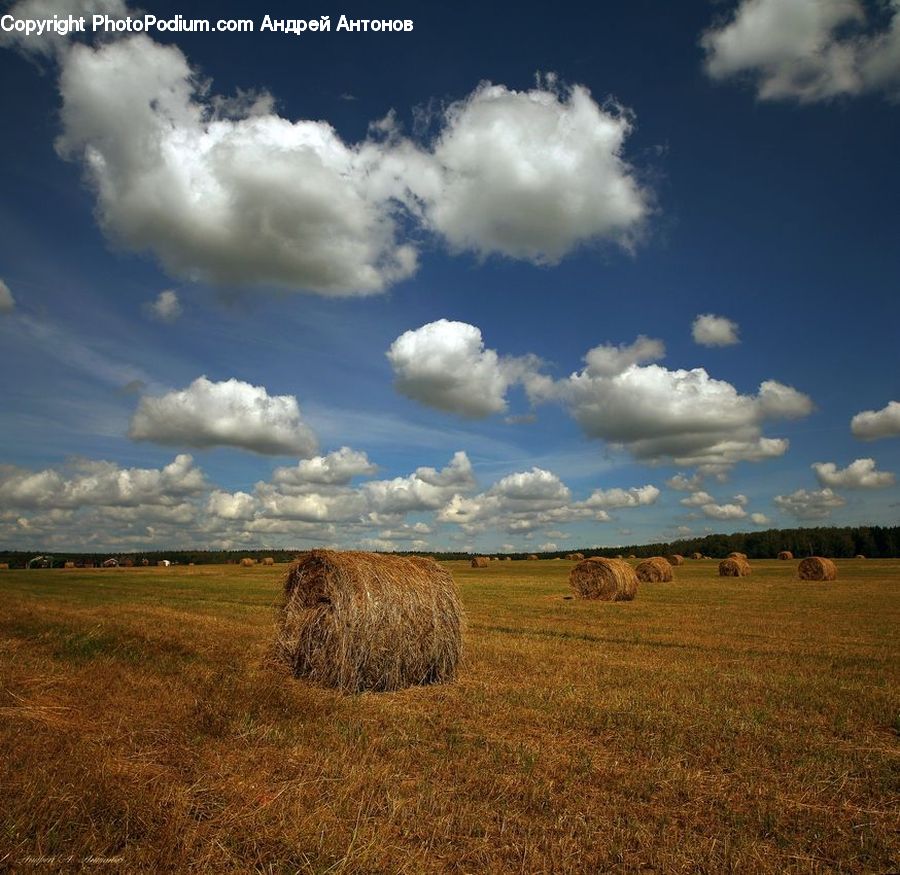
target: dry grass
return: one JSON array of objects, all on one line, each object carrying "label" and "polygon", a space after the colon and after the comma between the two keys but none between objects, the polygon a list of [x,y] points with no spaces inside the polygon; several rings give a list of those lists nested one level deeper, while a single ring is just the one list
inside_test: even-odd
[{"label": "dry grass", "polygon": [[669,582],[673,580],[674,576],[672,569],[672,565],[663,557],[652,557],[642,561],[635,567],[635,573],[639,582]]},{"label": "dry grass", "polygon": [[798,587],[793,566],[773,559],[754,563],[754,587],[724,585],[703,564],[686,565],[671,585],[645,588],[630,605],[566,598],[568,563],[513,563],[472,571],[465,562],[451,564],[469,620],[466,657],[456,683],[354,697],[285,677],[266,667],[273,599],[280,588],[281,568],[214,567],[5,572],[0,597],[0,869],[13,872],[416,873],[887,873],[898,867],[900,644],[900,562],[840,561],[840,581]]},{"label": "dry grass", "polygon": [[283,599],[276,613],[276,656],[289,666],[294,676],[349,692],[393,691],[414,685],[452,682],[461,653],[462,613],[452,575],[433,560],[382,554],[315,550],[294,563],[285,575]]},{"label": "dry grass", "polygon": [[807,557],[801,561],[798,567],[798,575],[801,580],[820,581],[833,581],[837,579],[837,569],[835,564],[831,559],[820,557]]},{"label": "dry grass", "polygon": [[638,579],[633,568],[623,560],[592,557],[577,564],[570,572],[569,581],[572,588],[580,598],[610,601],[631,601],[635,597],[638,587]]}]

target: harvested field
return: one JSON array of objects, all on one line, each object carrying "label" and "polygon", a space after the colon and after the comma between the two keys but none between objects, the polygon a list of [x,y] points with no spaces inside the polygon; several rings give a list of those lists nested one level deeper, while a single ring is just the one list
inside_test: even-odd
[{"label": "harvested field", "polygon": [[897,871],[900,701],[900,561],[838,560],[839,580],[799,586],[793,563],[755,560],[752,586],[727,586],[705,564],[685,564],[671,584],[643,587],[635,602],[619,603],[567,598],[569,563],[499,563],[489,571],[449,562],[468,618],[464,657],[454,683],[353,696],[298,680],[271,666],[272,607],[281,590],[284,568],[220,566],[127,569],[114,575],[95,569],[7,571],[0,582],[0,778],[3,794],[0,860],[11,871],[37,871],[28,858],[114,859],[89,871],[428,873],[449,872],[867,873]]}]

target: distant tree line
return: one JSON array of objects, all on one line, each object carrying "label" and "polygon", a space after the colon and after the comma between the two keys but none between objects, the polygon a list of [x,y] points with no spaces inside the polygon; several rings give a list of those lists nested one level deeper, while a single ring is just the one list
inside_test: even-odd
[{"label": "distant tree line", "polygon": [[[703,537],[640,545],[628,545],[609,548],[578,548],[587,556],[633,555],[640,558],[676,553],[688,556],[696,552],[716,559],[735,551],[744,553],[751,559],[774,558],[780,550],[788,550],[798,557],[817,555],[834,558],[852,558],[858,555],[874,558],[900,557],[900,527],[864,526],[860,527],[827,527],[769,530],[758,532],[707,535]],[[269,556],[277,563],[288,563],[304,550],[295,549],[233,551],[167,550],[121,553],[96,553],[56,552],[47,558],[52,567],[61,567],[71,561],[77,566],[100,566],[106,559],[115,558],[121,562],[128,559],[136,565],[148,564],[154,566],[161,560],[167,560],[176,565],[238,564],[243,557],[250,557],[259,561]],[[23,568],[42,553],[38,550],[22,551],[0,550],[0,563],[6,563],[12,568]],[[429,555],[445,561],[470,559],[472,554],[465,552],[436,552],[432,553],[400,551],[406,555]],[[545,559],[563,557],[573,550],[566,550],[533,554],[527,552],[503,554],[515,559],[523,559],[530,555],[537,555]]]}]

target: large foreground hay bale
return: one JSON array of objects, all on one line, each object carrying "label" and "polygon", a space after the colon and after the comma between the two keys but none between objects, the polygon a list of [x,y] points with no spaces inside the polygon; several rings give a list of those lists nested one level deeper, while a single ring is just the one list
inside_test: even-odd
[{"label": "large foreground hay bale", "polygon": [[777,555],[778,560],[786,561],[790,561],[794,559],[794,557],[791,551],[783,550],[785,551],[780,551]]},{"label": "large foreground hay bale", "polygon": [[580,552],[576,552],[567,554],[566,559],[572,561],[580,561],[585,559],[584,554]]},{"label": "large foreground hay bale", "polygon": [[718,570],[719,576],[734,577],[742,577],[751,575],[751,567],[745,558],[726,558],[719,563]]},{"label": "large foreground hay bale", "polygon": [[253,567],[256,563],[254,559],[250,557],[245,557],[240,560],[240,565],[243,567]]},{"label": "large foreground hay bale", "polygon": [[319,684],[352,692],[394,690],[413,685],[449,682],[454,678],[461,651],[462,610],[451,574],[433,560],[372,553],[314,550],[291,565],[284,580],[283,598],[276,617],[276,652],[291,668],[293,674]]},{"label": "large foreground hay bale", "polygon": [[836,580],[837,576],[837,570],[833,561],[827,558],[819,557],[807,557],[800,562],[798,569],[798,575],[801,580],[824,581]]},{"label": "large foreground hay bale", "polygon": [[656,556],[649,558],[640,562],[635,568],[635,573],[639,581],[644,582],[667,582],[672,581],[674,576],[672,566],[665,558]]},{"label": "large foreground hay bale", "polygon": [[672,566],[679,566],[683,564],[685,560],[683,556],[679,554],[666,555],[665,560]]},{"label": "large foreground hay bale", "polygon": [[472,559],[470,565],[474,568],[479,568],[488,567],[491,561],[486,557],[479,556]]},{"label": "large foreground hay bale", "polygon": [[592,557],[578,563],[570,572],[570,585],[580,598],[614,601],[630,601],[635,597],[638,586],[638,579],[633,568],[626,561],[599,557]]}]

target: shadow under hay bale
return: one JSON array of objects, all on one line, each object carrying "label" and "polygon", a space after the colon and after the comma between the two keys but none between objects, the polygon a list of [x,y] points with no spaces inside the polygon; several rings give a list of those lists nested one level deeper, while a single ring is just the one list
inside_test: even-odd
[{"label": "shadow under hay bale", "polygon": [[479,568],[488,567],[491,561],[486,557],[474,557],[471,561],[470,565],[474,568]]},{"label": "shadow under hay bale", "polygon": [[635,568],[635,573],[639,581],[644,582],[669,582],[673,580],[674,576],[671,564],[664,557],[652,557],[640,562]]},{"label": "shadow under hay bale", "polygon": [[671,554],[664,557],[667,562],[672,566],[678,566],[683,565],[685,560],[683,556],[679,554]]},{"label": "shadow under hay bale", "polygon": [[638,588],[638,579],[633,568],[626,561],[599,557],[593,557],[580,562],[571,570],[569,580],[574,592],[582,598],[612,601],[629,601],[634,599]]},{"label": "shadow under hay bale", "polygon": [[798,575],[801,580],[822,581],[831,581],[837,579],[837,570],[833,561],[829,559],[821,557],[807,557],[801,561],[798,567]]},{"label": "shadow under hay bale", "polygon": [[460,656],[463,615],[451,573],[431,559],[380,554],[315,550],[293,563],[285,576],[283,598],[276,615],[276,655],[290,667],[294,676],[348,692],[389,691],[411,686],[453,681]]},{"label": "shadow under hay bale", "polygon": [[788,561],[795,559],[791,551],[785,551],[780,551],[777,555],[777,560]]},{"label": "shadow under hay bale", "polygon": [[730,557],[723,560],[719,563],[718,570],[719,576],[732,577],[742,577],[751,575],[751,567],[746,559]]}]

